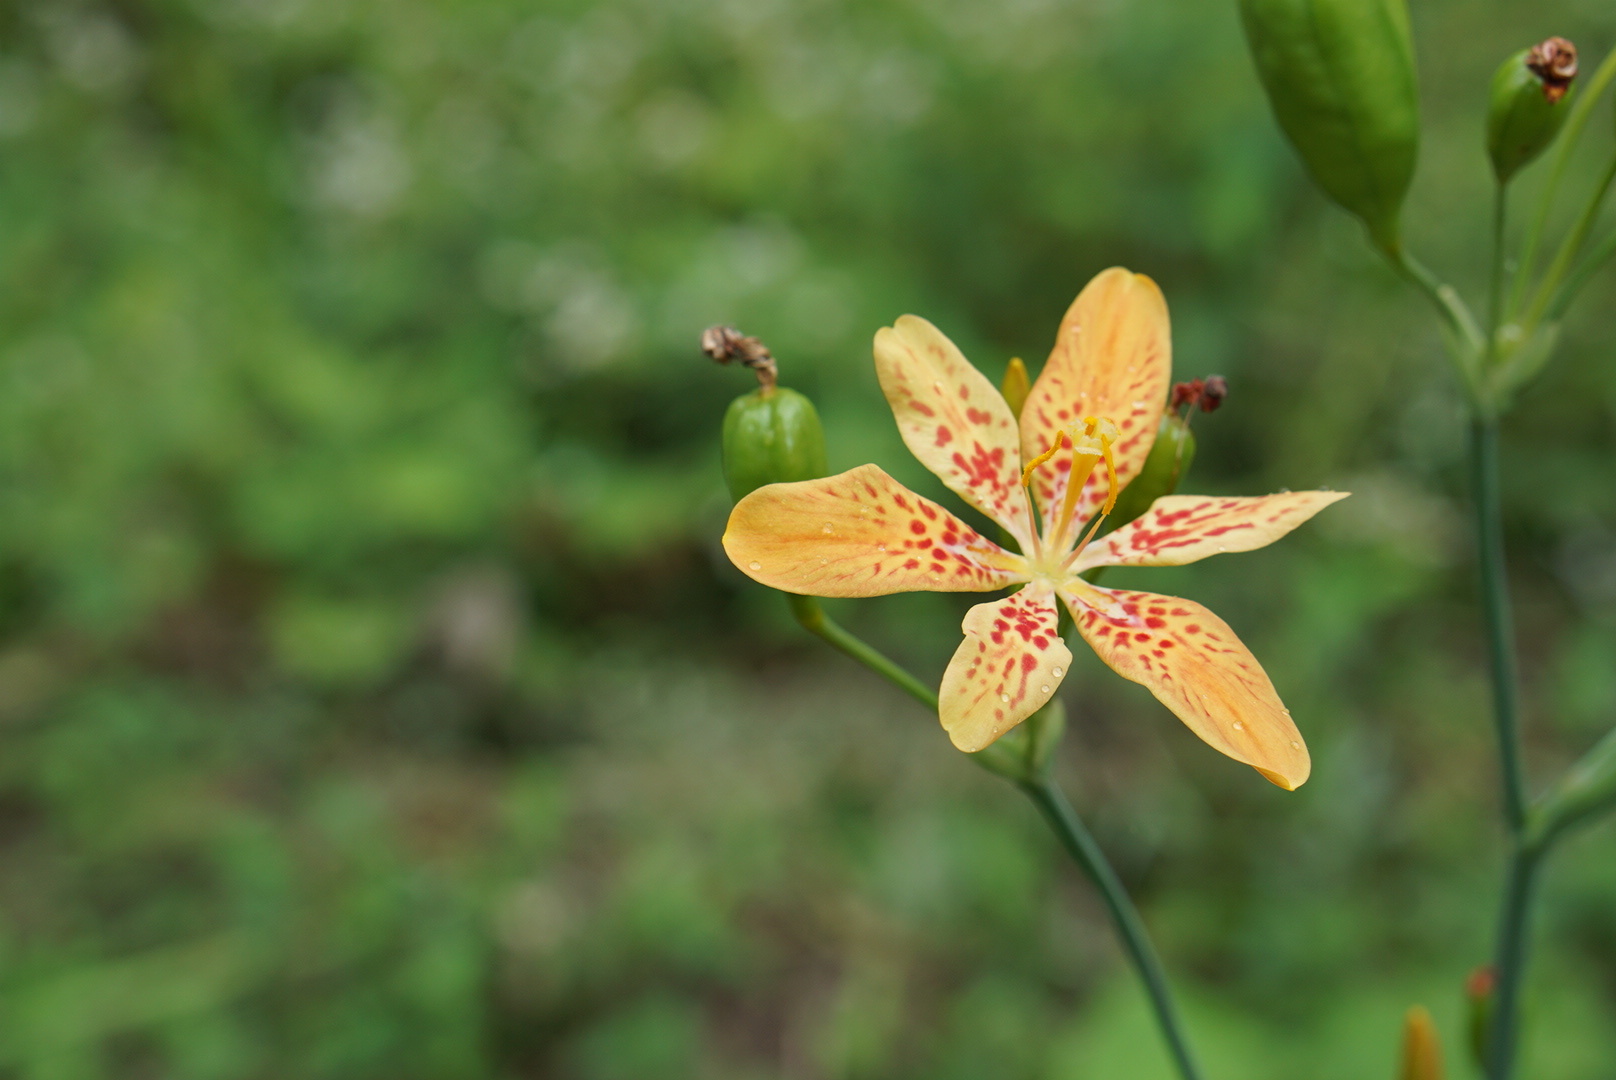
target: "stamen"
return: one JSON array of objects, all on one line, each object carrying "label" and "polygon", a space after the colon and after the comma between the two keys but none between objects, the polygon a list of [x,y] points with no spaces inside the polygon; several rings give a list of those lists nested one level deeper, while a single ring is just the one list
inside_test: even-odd
[{"label": "stamen", "polygon": [[1030,463],[1024,469],[1022,479],[1022,487],[1030,487],[1032,475],[1037,468],[1046,463],[1058,452],[1067,434],[1064,430],[1057,433],[1049,448]]}]

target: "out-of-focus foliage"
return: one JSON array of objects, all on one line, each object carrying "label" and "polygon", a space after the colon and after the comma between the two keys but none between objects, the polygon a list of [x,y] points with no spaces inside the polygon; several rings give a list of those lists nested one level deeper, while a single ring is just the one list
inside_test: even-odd
[{"label": "out-of-focus foliage", "polygon": [[[1094,271],[1119,262],[1157,277],[1172,303],[1180,373],[1228,375],[1230,402],[1198,423],[1200,453],[1184,489],[1241,492],[1330,484],[1357,494],[1285,546],[1151,577],[1223,612],[1266,662],[1316,752],[1314,780],[1289,796],[1203,749],[1142,691],[1089,664],[1068,681],[1069,733],[1058,767],[1146,908],[1190,1004],[1190,1024],[1218,1078],[1391,1076],[1402,1009],[1423,1000],[1458,1046],[1463,976],[1486,955],[1498,841],[1456,457],[1460,414],[1425,313],[1309,187],[1270,122],[1230,3],[916,0],[461,0],[29,0],[0,10],[0,1075],[36,1080],[115,1077],[1084,1078],[1166,1076],[1153,1033],[1096,904],[1012,790],[963,761],[911,702],[811,642],[722,559],[718,421],[751,378],[701,360],[696,335],[719,320],[762,336],[825,418],[833,469],[876,459],[908,484],[929,484],[902,452],[869,366],[870,334],[905,310],[931,317],[997,380],[1009,355],[1041,358],[1062,308]],[[1616,343],[1605,276],[1508,430],[1506,469],[1535,762],[1565,763],[1616,718]],[[1477,284],[1487,173],[1480,128],[1488,77],[1502,56],[1553,31],[1598,54],[1616,41],[1608,3],[1429,0],[1414,7],[1428,130],[1406,229],[1427,260]],[[1616,1058],[1616,837],[1607,825],[1568,845],[1551,868],[1528,1019],[1528,1073],[1539,1080],[1596,1076]],[[967,597],[916,596],[837,607],[837,615],[933,678],[954,647]]]}]

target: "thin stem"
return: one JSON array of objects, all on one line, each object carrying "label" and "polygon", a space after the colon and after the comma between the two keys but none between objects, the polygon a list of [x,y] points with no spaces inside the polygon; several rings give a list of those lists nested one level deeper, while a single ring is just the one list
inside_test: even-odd
[{"label": "thin stem", "polygon": [[1440,280],[1403,247],[1392,249],[1380,249],[1395,270],[1422,292],[1435,308],[1448,335],[1450,348],[1474,400],[1481,391],[1480,359],[1486,347],[1481,330],[1469,309],[1455,290]]},{"label": "thin stem", "polygon": [[1574,226],[1561,245],[1554,260],[1539,287],[1523,321],[1528,328],[1534,326],[1544,313],[1596,222],[1604,201],[1616,177],[1616,155],[1613,155],[1606,169]]},{"label": "thin stem", "polygon": [[1616,231],[1606,236],[1587,258],[1573,271],[1557,292],[1544,313],[1544,318],[1552,323],[1561,318],[1578,293],[1616,252]]},{"label": "thin stem", "polygon": [[1156,1018],[1182,1080],[1199,1080],[1200,1073],[1186,1040],[1164,971],[1139,914],[1120,879],[1060,788],[1046,778],[1018,784],[1038,808],[1067,850],[1101,894],[1119,936],[1148,993]]},{"label": "thin stem", "polygon": [[1487,634],[1496,731],[1501,763],[1505,816],[1512,835],[1518,837],[1525,824],[1527,806],[1518,723],[1518,692],[1511,605],[1508,590],[1502,532],[1498,459],[1498,427],[1496,418],[1478,416],[1472,420],[1470,455],[1481,589]]},{"label": "thin stem", "polygon": [[1563,177],[1572,153],[1591,115],[1593,107],[1616,76],[1616,49],[1613,49],[1590,78],[1581,87],[1558,139],[1553,163],[1525,242],[1509,306],[1511,312],[1518,310],[1524,298],[1557,189]]},{"label": "thin stem", "polygon": [[840,651],[884,677],[936,713],[938,706],[938,695],[929,687],[896,663],[833,621],[824,611],[817,598],[786,593],[794,615],[803,627]]},{"label": "thin stem", "polygon": [[1496,357],[1498,331],[1502,321],[1502,309],[1505,268],[1504,252],[1508,186],[1505,181],[1495,185],[1492,227],[1492,258],[1489,291],[1487,334],[1487,361],[1489,366]]},{"label": "thin stem", "polygon": [[1517,1049],[1521,992],[1528,951],[1530,914],[1541,850],[1518,844],[1511,856],[1508,881],[1500,920],[1495,963],[1497,978],[1495,1004],[1488,1032],[1486,1075],[1489,1080],[1509,1080],[1513,1070]]},{"label": "thin stem", "polygon": [[[1046,775],[1034,780],[1015,781],[1036,805],[1071,856],[1099,890],[1127,952],[1147,990],[1160,1027],[1182,1080],[1200,1080],[1201,1075],[1190,1051],[1161,964],[1142,921],[1125,888],[1101,850],[1059,788]],[[917,678],[829,618],[815,597],[786,594],[796,618],[804,627],[850,657],[882,675],[936,713],[938,696]]]}]

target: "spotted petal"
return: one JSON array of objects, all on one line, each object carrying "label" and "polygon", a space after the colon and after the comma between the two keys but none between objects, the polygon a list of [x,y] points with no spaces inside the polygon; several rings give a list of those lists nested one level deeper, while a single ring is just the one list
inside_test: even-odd
[{"label": "spotted petal", "polygon": [[907,314],[875,335],[874,351],[877,373],[906,445],[921,462],[967,502],[1005,528],[1027,551],[1032,534],[1030,507],[1020,480],[1019,436],[1015,418],[1000,392],[975,368],[942,332],[925,319]]},{"label": "spotted petal", "polygon": [[[1023,458],[1029,461],[1049,448],[1058,432],[1092,415],[1110,418],[1121,434],[1114,449],[1118,481],[1124,485],[1140,471],[1154,441],[1171,375],[1171,349],[1168,312],[1160,290],[1151,278],[1114,267],[1099,274],[1085,287],[1064,316],[1051,354],[1020,413]],[[1065,496],[1072,455],[1062,452],[1034,474],[1033,494],[1046,523],[1055,517]],[[1090,476],[1079,504],[1078,520],[1090,516],[1106,498],[1107,482],[1102,469]]]},{"label": "spotted petal", "polygon": [[1079,631],[1107,664],[1126,678],[1144,685],[1210,747],[1255,768],[1276,785],[1292,791],[1310,774],[1310,759],[1301,737],[1264,670],[1227,625],[1203,606],[1178,598],[1147,593],[1104,589],[1074,579],[1061,588]]},{"label": "spotted petal", "polygon": [[940,688],[940,719],[955,746],[967,752],[982,750],[1049,701],[1070,666],[1071,654],[1058,632],[1058,617],[1052,588],[1035,582],[1009,597],[973,606],[962,622],[965,637],[946,670]]},{"label": "spotted petal", "polygon": [[1074,565],[1074,571],[1113,565],[1184,565],[1218,553],[1251,551],[1272,543],[1348,493],[1329,491],[1307,491],[1256,497],[1167,496],[1156,500],[1141,517],[1087,546]]},{"label": "spotted petal", "polygon": [[875,465],[864,465],[832,477],[802,482],[767,485],[747,495],[733,509],[722,544],[736,566],[763,585],[794,593],[831,597],[864,597],[911,591],[989,591],[1026,580],[1024,560],[988,540],[935,503],[906,489]]}]

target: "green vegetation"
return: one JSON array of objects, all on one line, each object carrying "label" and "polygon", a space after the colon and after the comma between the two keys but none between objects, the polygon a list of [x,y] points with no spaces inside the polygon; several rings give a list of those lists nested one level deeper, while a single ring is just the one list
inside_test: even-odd
[{"label": "green vegetation", "polygon": [[[1084,655],[1066,686],[1067,735],[1055,767],[1171,957],[1195,1041],[1216,1080],[1391,1077],[1405,1008],[1427,1003],[1460,1073],[1465,975],[1489,959],[1500,848],[1488,687],[1464,523],[1463,410],[1425,309],[1309,184],[1271,120],[1232,4],[864,1],[36,0],[0,10],[0,1075],[25,1080],[317,1078],[1152,1080],[1170,1069],[1099,905],[1022,798],[963,759],[916,703],[803,633],[780,598],[742,579],[717,546],[729,503],[717,457],[723,409],[753,378],[700,356],[701,329],[724,322],[761,337],[822,415],[832,470],[875,460],[908,486],[945,498],[901,446],[869,361],[872,332],[909,310],[937,322],[996,382],[1013,354],[1037,370],[1058,314],[1097,269],[1121,263],[1158,279],[1172,308],[1179,376],[1227,375],[1230,399],[1197,425],[1198,452],[1183,491],[1250,492],[1329,485],[1356,496],[1279,548],[1149,575],[1149,586],[1213,605],[1264,660],[1314,751],[1314,779],[1289,795],[1205,749],[1147,695]],[[1563,327],[1558,356],[1503,425],[1502,467],[1530,761],[1560,771],[1616,722],[1616,334],[1607,269]],[[1402,231],[1426,259],[1485,291],[1487,241],[1444,223],[1484,218],[1490,194],[1480,117],[1498,59],[1555,32],[1600,57],[1616,38],[1606,6],[1430,0],[1413,5],[1425,132]],[[1616,1062],[1616,829],[1608,822],[1568,838],[1546,877],[1525,1015],[1523,1077],[1589,1080]],[[825,609],[929,680],[943,669],[971,596],[910,595]],[[1610,148],[1603,113],[1564,183],[1588,187]]]}]

